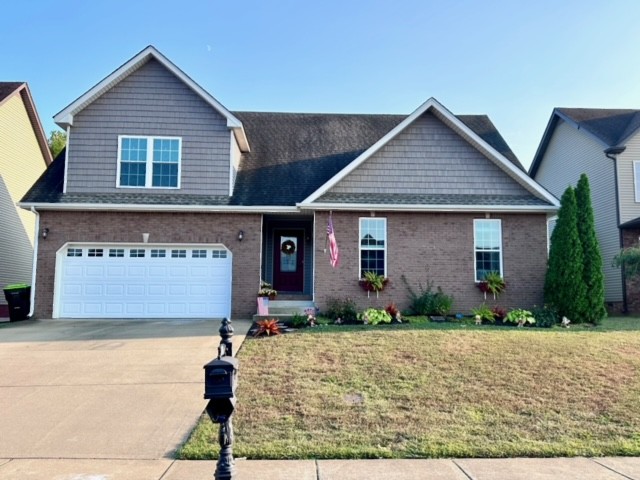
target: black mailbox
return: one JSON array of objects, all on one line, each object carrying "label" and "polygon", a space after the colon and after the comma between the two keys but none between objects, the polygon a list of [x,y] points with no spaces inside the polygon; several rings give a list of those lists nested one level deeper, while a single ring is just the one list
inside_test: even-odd
[{"label": "black mailbox", "polygon": [[207,406],[206,410],[212,421],[219,423],[223,423],[230,417],[234,410],[236,401],[235,394],[237,383],[238,360],[235,357],[225,356],[218,359],[213,360],[204,366],[205,372],[205,389],[204,398],[210,400]]}]

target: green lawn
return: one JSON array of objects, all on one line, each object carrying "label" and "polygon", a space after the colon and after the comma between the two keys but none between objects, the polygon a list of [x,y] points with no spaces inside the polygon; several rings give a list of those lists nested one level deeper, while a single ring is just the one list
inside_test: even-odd
[{"label": "green lawn", "polygon": [[[543,329],[475,326],[454,323],[387,326],[320,327],[286,335],[246,341],[239,352],[240,366],[237,409],[234,417],[236,457],[261,458],[380,458],[640,455],[640,319],[610,319],[598,328]],[[205,416],[178,455],[182,458],[215,458],[218,451],[217,428]]]}]

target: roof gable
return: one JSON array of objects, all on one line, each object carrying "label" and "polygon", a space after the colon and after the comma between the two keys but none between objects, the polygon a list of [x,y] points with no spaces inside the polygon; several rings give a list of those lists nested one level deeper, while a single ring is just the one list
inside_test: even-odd
[{"label": "roof gable", "polygon": [[75,115],[115,85],[145,64],[152,58],[156,60],[202,98],[213,108],[226,118],[228,128],[232,129],[242,151],[249,151],[249,145],[241,122],[225,107],[156,49],[152,46],[148,46],[66,107],[54,116],[54,121],[64,129],[73,124],[73,119]]},{"label": "roof gable", "polygon": [[46,166],[52,162],[52,156],[48,144],[47,137],[44,131],[39,117],[29,88],[27,82],[0,82],[0,107],[11,98],[19,94],[23,102],[30,122],[44,160]]},{"label": "roof gable", "polygon": [[535,177],[545,154],[558,122],[562,120],[574,128],[585,132],[602,145],[602,149],[624,146],[625,142],[636,132],[640,129],[640,110],[632,109],[606,109],[584,108],[563,108],[557,107],[553,111],[529,170],[529,176]]},{"label": "roof gable", "polygon": [[298,205],[305,207],[310,207],[315,203],[320,203],[319,199],[328,192],[339,182],[382,149],[386,145],[408,128],[428,111],[450,128],[473,147],[484,155],[531,194],[549,204],[558,206],[557,200],[528,176],[519,165],[515,164],[508,159],[493,145],[481,137],[459,118],[454,115],[432,97],[411,114],[334,176]]}]

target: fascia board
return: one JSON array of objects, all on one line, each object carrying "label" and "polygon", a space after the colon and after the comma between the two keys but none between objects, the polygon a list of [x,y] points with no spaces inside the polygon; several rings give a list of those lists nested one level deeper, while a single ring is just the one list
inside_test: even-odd
[{"label": "fascia board", "polygon": [[408,211],[415,212],[476,212],[529,213],[533,212],[540,213],[556,213],[559,207],[553,206],[536,205],[532,206],[512,206],[482,205],[430,205],[426,204],[404,205],[374,204],[355,204],[333,203],[300,203],[296,205],[302,210],[342,210],[365,211],[393,211],[404,212]]},{"label": "fascia board", "polygon": [[242,206],[188,205],[151,205],[129,204],[103,204],[81,203],[42,203],[20,202],[15,205],[21,208],[29,210],[33,207],[40,211],[44,210],[67,211],[122,211],[145,212],[197,212],[244,213],[296,213],[299,211],[297,207],[289,206]]}]

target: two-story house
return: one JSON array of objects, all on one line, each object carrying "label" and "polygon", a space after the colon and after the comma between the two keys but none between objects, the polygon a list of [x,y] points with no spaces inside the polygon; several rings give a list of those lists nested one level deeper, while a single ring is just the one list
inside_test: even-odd
[{"label": "two-story house", "polygon": [[605,300],[610,311],[640,312],[640,284],[625,279],[622,271],[612,265],[613,259],[622,247],[637,245],[640,237],[640,110],[613,109],[554,108],[530,169],[530,176],[559,198],[569,185],[575,186],[582,172],[587,174],[590,183],[596,230],[602,254],[605,279]]},{"label": "two-story house", "polygon": [[[501,301],[505,307],[541,304],[546,261],[546,221],[557,211],[558,201],[528,176],[490,120],[485,115],[455,115],[431,98],[409,115],[307,114],[230,111],[153,47],[146,48],[57,114],[54,119],[69,134],[66,155],[58,158],[20,203],[40,214],[40,229],[48,228],[48,238],[39,240],[36,285],[36,314],[40,317],[122,318],[251,316],[256,310],[256,296],[261,279],[271,282],[281,298],[314,302],[322,309],[330,297],[351,297],[362,307],[396,302],[403,309],[408,303],[403,278],[416,289],[430,280],[455,297],[455,311],[467,311],[483,301],[476,284],[488,270],[500,271],[509,286]],[[368,270],[391,279],[379,298],[362,291],[358,281]],[[339,264],[331,265],[327,248],[327,226],[331,216],[339,251]]]},{"label": "two-story house", "polygon": [[[0,82],[0,277],[0,289],[8,284],[21,283],[30,284],[33,270],[35,215],[31,212],[21,209],[15,206],[51,162],[51,154],[27,82]],[[4,295],[0,294],[0,318],[9,317],[8,308]]]}]

